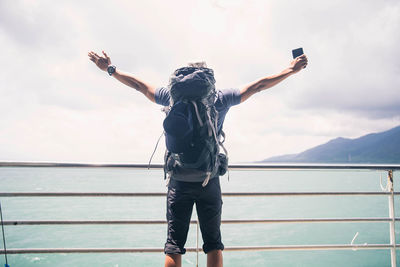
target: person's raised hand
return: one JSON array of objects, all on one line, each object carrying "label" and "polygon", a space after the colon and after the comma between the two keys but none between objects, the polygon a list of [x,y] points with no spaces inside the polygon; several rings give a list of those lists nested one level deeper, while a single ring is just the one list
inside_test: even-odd
[{"label": "person's raised hand", "polygon": [[295,73],[299,72],[301,70],[307,66],[308,62],[307,56],[303,54],[304,55],[300,55],[302,56],[297,57],[291,62],[290,67],[293,71]]},{"label": "person's raised hand", "polygon": [[103,51],[102,52],[104,56],[100,56],[96,53],[92,51],[88,53],[89,59],[95,63],[97,67],[104,71],[107,71],[107,68],[111,63],[110,57]]}]

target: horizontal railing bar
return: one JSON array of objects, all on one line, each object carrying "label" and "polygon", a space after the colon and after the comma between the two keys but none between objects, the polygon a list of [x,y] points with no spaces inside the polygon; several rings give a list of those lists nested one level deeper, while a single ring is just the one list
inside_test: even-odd
[{"label": "horizontal railing bar", "polygon": [[[12,226],[23,225],[91,225],[100,224],[104,225],[111,224],[113,225],[118,224],[131,224],[135,225],[140,224],[165,224],[168,222],[165,220],[21,220],[19,221],[4,221],[3,224],[7,226],[14,225]],[[345,223],[370,222],[392,222],[391,218],[310,218],[306,219],[256,219],[234,220],[222,220],[221,223],[224,224],[251,224],[258,223],[262,224],[273,223],[332,223],[341,222]],[[197,220],[193,220],[189,223],[196,224]],[[396,221],[400,221],[400,218],[395,218]]]},{"label": "horizontal railing bar", "polygon": [[158,192],[140,193],[108,192],[0,192],[0,197],[162,197],[166,196],[166,193]]},{"label": "horizontal railing bar", "polygon": [[[165,197],[167,193],[157,192],[141,193],[117,192],[0,192],[0,197]],[[226,192],[221,195],[227,197],[240,197],[259,196],[263,197],[278,196],[374,196],[391,195],[391,192]],[[400,195],[400,192],[394,192],[394,195]]]},{"label": "horizontal railing bar", "polygon": [[[286,246],[282,245],[270,246],[249,246],[233,247],[229,247],[225,248],[225,251],[268,251],[275,250],[273,251],[295,250],[343,250],[374,249],[372,250],[381,249],[389,249],[393,246],[389,244],[377,244],[355,245],[348,245],[296,245]],[[400,245],[397,245],[398,248]]]},{"label": "horizontal railing bar", "polygon": [[[375,250],[380,249],[389,249],[393,246],[389,244],[376,244],[354,245],[347,244],[349,245],[291,245],[287,246],[283,245],[273,246],[249,246],[225,247],[224,251],[268,251],[275,250],[273,251],[286,250],[346,250],[371,249]],[[7,254],[33,254],[56,253],[141,253],[164,252],[164,248],[13,248],[7,248]],[[195,247],[185,248],[189,252],[197,252]],[[0,250],[0,254],[4,254],[4,249]],[[400,247],[398,243],[395,247]],[[203,251],[200,247],[198,250]]]},{"label": "horizontal railing bar", "polygon": [[[351,195],[358,196],[362,195],[371,196],[389,195],[392,193],[388,192],[235,192],[229,193],[231,192],[226,192],[221,194],[224,196],[231,196],[235,197],[242,196],[244,197],[249,196],[331,196],[329,195],[336,196],[353,196]],[[400,194],[400,192],[395,192],[394,195]]]},{"label": "horizontal railing bar", "polygon": [[[368,170],[400,170],[400,164],[263,164],[233,164],[229,165],[229,169],[345,169]],[[153,164],[149,165],[145,163],[135,164],[104,164],[70,163],[37,162],[0,162],[0,167],[83,167],[106,168],[126,168],[145,169],[149,168],[152,169],[163,169],[163,164]]]},{"label": "horizontal railing bar", "polygon": [[243,169],[250,170],[248,169],[272,170],[276,169],[280,170],[285,169],[290,169],[297,170],[306,169],[325,170],[323,169],[332,170],[347,170],[351,169],[356,170],[400,170],[400,164],[390,164],[386,165],[376,164],[350,164],[352,165],[344,164],[235,164],[233,165],[229,165],[229,169]]},{"label": "horizontal railing bar", "polygon": [[122,168],[145,169],[163,169],[163,164],[151,164],[149,165],[145,163],[135,164],[107,164],[73,163],[62,163],[42,162],[0,162],[0,167],[56,167],[69,167],[78,168],[82,167],[87,168]]}]

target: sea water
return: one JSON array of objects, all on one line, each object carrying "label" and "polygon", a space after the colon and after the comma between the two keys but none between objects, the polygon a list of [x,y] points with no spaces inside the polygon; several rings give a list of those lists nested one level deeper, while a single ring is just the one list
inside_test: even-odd
[{"label": "sea water", "polygon": [[[0,192],[167,192],[161,170],[143,170],[123,168],[97,168],[1,167],[0,172]],[[28,220],[165,220],[165,197],[1,197],[4,221]],[[154,225],[29,225],[5,226],[5,233],[8,249],[19,248],[84,248],[163,247],[166,237],[166,224]],[[250,219],[388,217],[388,196],[382,196],[293,196],[287,197],[223,197],[223,219]],[[225,224],[221,226],[223,242],[226,247],[237,246],[305,245],[350,244],[355,234],[359,233],[353,244],[389,244],[389,223],[330,223],[244,224]],[[226,174],[221,179],[222,192],[250,192],[381,191],[380,175],[385,185],[387,173],[383,171],[295,170],[240,171],[230,171],[229,182]],[[390,266],[390,249],[380,250],[287,251],[258,251],[224,252],[224,266],[246,266]],[[8,255],[9,266],[152,266],[163,266],[164,253],[138,253],[66,254],[24,254]],[[196,266],[196,253],[188,252],[183,257],[183,266]],[[191,225],[186,247],[196,247],[196,225]],[[199,253],[199,266],[206,266],[206,255]],[[400,215],[399,200],[395,197],[395,212]],[[395,172],[395,190],[399,191],[400,183]],[[397,244],[400,239],[400,225],[396,227]],[[5,265],[4,255],[0,255],[0,264]],[[397,249],[397,264],[400,264],[400,253]],[[192,219],[197,218],[194,211]]]}]

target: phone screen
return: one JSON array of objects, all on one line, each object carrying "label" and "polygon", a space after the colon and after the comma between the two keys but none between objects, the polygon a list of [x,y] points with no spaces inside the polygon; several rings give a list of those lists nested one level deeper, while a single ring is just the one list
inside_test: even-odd
[{"label": "phone screen", "polygon": [[298,49],[293,49],[292,52],[293,58],[295,58],[304,54],[303,49],[304,48],[296,48]]}]

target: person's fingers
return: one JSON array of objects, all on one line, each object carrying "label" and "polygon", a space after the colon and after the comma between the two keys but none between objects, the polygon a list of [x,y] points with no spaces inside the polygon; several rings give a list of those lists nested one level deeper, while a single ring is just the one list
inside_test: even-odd
[{"label": "person's fingers", "polygon": [[94,57],[98,59],[101,58],[97,53],[93,52],[93,55],[96,56]]},{"label": "person's fingers", "polygon": [[96,63],[97,59],[98,60],[93,54],[89,54],[89,56],[90,60]]},{"label": "person's fingers", "polygon": [[111,63],[110,57],[105,53],[107,52],[102,51],[103,55],[104,55],[108,62],[109,63]]},{"label": "person's fingers", "polygon": [[89,52],[89,57],[91,57],[95,59],[98,59],[99,57],[96,53],[92,52],[90,54]]},{"label": "person's fingers", "polygon": [[306,62],[307,64],[308,60],[307,58],[301,58],[300,57],[299,62],[303,63]]}]

